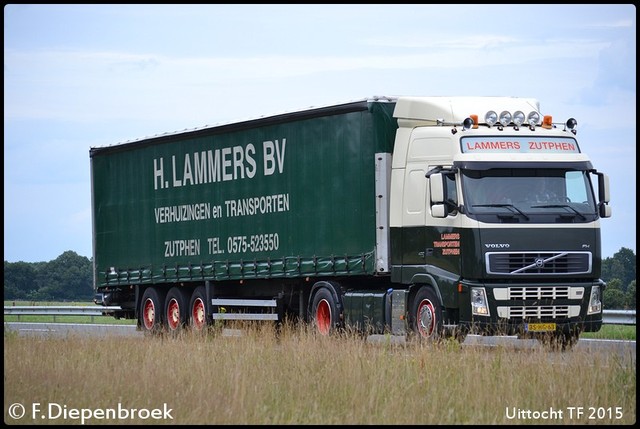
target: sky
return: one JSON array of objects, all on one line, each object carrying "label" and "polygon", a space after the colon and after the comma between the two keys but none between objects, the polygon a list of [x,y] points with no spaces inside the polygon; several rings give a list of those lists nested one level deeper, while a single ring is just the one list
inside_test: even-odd
[{"label": "sky", "polygon": [[636,252],[636,7],[632,4],[579,5],[350,5],[328,4],[298,5],[123,5],[78,5],[10,4],[4,6],[4,261],[43,262],[53,260],[68,250],[92,258],[90,148],[117,144],[152,136],[378,96],[515,96],[539,99],[542,114],[551,114],[559,123],[571,117],[578,119],[578,142],[597,170],[610,175],[612,218],[602,219],[602,257],[611,257],[623,247]]}]

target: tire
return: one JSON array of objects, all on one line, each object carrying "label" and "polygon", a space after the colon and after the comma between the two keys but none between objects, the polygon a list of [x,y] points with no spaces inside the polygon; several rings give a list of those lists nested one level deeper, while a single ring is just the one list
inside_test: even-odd
[{"label": "tire", "polygon": [[323,336],[328,336],[334,333],[339,326],[340,318],[336,301],[331,291],[326,287],[321,287],[315,294],[312,303],[310,317],[314,330]]},{"label": "tire", "polygon": [[422,287],[417,293],[413,301],[412,310],[410,314],[411,318],[411,324],[413,332],[419,341],[430,342],[435,342],[441,340],[444,334],[443,329],[442,311],[441,306],[433,289],[429,287]]},{"label": "tire", "polygon": [[140,305],[140,311],[139,316],[141,328],[145,334],[157,334],[162,331],[163,321],[162,317],[164,306],[164,295],[154,287],[148,287],[144,291]]},{"label": "tire", "polygon": [[182,331],[188,323],[190,310],[188,306],[189,300],[189,296],[183,288],[173,287],[168,292],[165,300],[163,317],[164,325],[169,333],[177,333]]},{"label": "tire", "polygon": [[204,286],[198,286],[193,292],[190,300],[189,309],[189,322],[191,330],[197,332],[204,332],[208,325],[208,318],[206,300],[206,292]]}]

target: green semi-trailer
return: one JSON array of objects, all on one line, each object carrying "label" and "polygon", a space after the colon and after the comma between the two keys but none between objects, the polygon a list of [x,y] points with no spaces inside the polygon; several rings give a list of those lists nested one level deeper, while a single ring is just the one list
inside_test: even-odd
[{"label": "green semi-trailer", "polygon": [[[550,116],[542,117],[537,100],[506,97],[379,97],[166,135],[91,150],[95,302],[121,309],[108,311],[112,316],[137,319],[139,328],[147,332],[201,330],[217,320],[261,320],[310,322],[323,335],[349,326],[367,333],[413,334],[426,341],[450,334],[462,339],[469,331],[486,334],[506,333],[560,341],[564,345],[575,343],[582,331],[598,331],[602,322],[599,218],[610,216],[608,178],[595,170],[576,142],[575,120],[571,119],[559,129]],[[597,177],[597,197],[591,177]]]}]

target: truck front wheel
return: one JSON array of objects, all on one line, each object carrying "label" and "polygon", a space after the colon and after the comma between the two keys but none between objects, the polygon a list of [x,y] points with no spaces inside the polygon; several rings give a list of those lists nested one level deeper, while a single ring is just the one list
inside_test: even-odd
[{"label": "truck front wheel", "polygon": [[442,312],[440,304],[435,293],[431,287],[422,287],[417,293],[413,301],[411,316],[411,321],[413,330],[419,340],[428,341],[433,341],[441,339],[443,335],[443,329]]},{"label": "truck front wheel", "polygon": [[162,329],[162,315],[164,304],[164,300],[159,291],[153,287],[149,287],[144,291],[140,306],[140,326],[145,334],[154,334],[159,333]]}]

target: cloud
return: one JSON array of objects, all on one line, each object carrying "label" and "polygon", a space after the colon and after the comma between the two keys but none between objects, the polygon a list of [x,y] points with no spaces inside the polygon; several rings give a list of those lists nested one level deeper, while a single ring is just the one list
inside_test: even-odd
[{"label": "cloud", "polygon": [[595,58],[607,45],[601,42],[589,41],[556,41],[553,49],[549,49],[545,44],[533,43],[524,46],[507,37],[485,36],[474,38],[462,38],[434,43],[429,49],[420,52],[391,55],[350,55],[328,56],[306,55],[263,55],[246,57],[182,56],[169,56],[157,54],[136,54],[113,51],[97,52],[68,50],[40,52],[5,52],[5,119],[28,118],[51,118],[79,120],[94,120],[103,115],[145,115],[145,107],[170,100],[193,99],[220,88],[243,85],[249,82],[261,82],[266,85],[283,84],[286,79],[305,76],[311,78],[328,73],[372,70],[404,72],[414,70],[431,70],[494,67],[501,66],[505,69],[525,66],[534,62],[549,62],[555,59],[576,61]]}]

